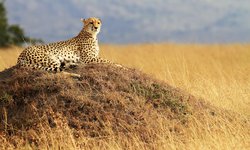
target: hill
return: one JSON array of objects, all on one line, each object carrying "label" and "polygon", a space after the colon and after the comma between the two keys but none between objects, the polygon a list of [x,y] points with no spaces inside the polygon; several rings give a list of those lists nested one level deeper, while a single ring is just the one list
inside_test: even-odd
[{"label": "hill", "polygon": [[[177,88],[172,87],[164,82],[158,81],[134,69],[123,69],[107,65],[89,65],[80,67],[68,71],[81,74],[81,78],[74,78],[60,74],[54,74],[41,71],[34,71],[15,67],[5,70],[0,73],[0,109],[1,113],[0,140],[2,144],[0,148],[13,148],[17,147],[42,148],[70,148],[90,148],[97,145],[103,148],[108,147],[103,142],[114,138],[125,149],[128,143],[122,141],[130,142],[134,140],[139,141],[138,147],[158,148],[162,146],[159,142],[163,135],[165,139],[176,141],[176,143],[184,143],[188,142],[187,137],[194,124],[201,133],[209,127],[210,132],[220,132],[221,126],[232,126],[237,124],[237,120],[242,118],[235,114],[214,107],[204,101],[193,96]],[[248,128],[249,124],[248,120],[243,119],[244,121],[241,125]]]}]

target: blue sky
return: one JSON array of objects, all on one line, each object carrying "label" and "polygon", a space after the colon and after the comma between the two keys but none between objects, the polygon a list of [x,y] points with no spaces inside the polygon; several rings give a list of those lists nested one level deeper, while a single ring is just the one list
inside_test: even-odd
[{"label": "blue sky", "polygon": [[60,40],[64,40],[74,36],[79,32],[82,26],[80,19],[82,16],[84,18],[94,16],[100,17],[103,22],[102,30],[99,36],[100,41],[104,43],[122,43],[161,42],[196,43],[234,43],[238,42],[243,43],[250,41],[250,0],[135,0],[118,1],[116,0],[101,0],[103,1],[93,0],[89,1],[85,0],[13,0],[8,0],[4,3],[7,7],[9,23],[20,24],[28,35],[33,37],[40,38],[47,42],[51,42]]}]

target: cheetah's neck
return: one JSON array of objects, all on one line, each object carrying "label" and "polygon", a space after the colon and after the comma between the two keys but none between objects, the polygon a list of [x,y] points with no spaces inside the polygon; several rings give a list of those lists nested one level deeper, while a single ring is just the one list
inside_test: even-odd
[{"label": "cheetah's neck", "polygon": [[97,56],[99,52],[99,48],[97,36],[90,33],[82,29],[80,33],[75,37],[71,40],[76,41],[77,46],[79,46],[79,48],[82,52],[83,49],[83,52],[81,53],[86,53],[86,46],[90,48],[88,52],[88,53],[95,54],[93,55]]},{"label": "cheetah's neck", "polygon": [[83,29],[82,29],[78,35],[75,37],[85,39],[91,39],[96,40],[97,38],[97,34],[92,34],[88,32]]},{"label": "cheetah's neck", "polygon": [[82,30],[77,36],[73,38],[73,41],[76,41],[76,44],[81,47],[81,46],[86,45],[95,45],[93,46],[98,47],[98,41],[97,36],[90,33],[86,31],[85,32],[82,28]]}]

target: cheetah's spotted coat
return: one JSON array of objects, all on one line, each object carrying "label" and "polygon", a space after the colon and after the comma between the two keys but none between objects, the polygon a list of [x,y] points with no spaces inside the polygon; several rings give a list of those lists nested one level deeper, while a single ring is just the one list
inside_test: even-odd
[{"label": "cheetah's spotted coat", "polygon": [[58,42],[45,45],[38,45],[25,48],[20,55],[17,62],[21,66],[30,67],[36,69],[41,69],[51,71],[62,71],[65,67],[73,65],[77,65],[79,63],[85,64],[94,63],[111,63],[108,60],[98,57],[99,49],[97,37],[101,27],[101,23],[100,19],[96,18],[90,18],[86,19],[81,19],[84,24],[84,26],[80,33],[77,36],[65,41]]}]

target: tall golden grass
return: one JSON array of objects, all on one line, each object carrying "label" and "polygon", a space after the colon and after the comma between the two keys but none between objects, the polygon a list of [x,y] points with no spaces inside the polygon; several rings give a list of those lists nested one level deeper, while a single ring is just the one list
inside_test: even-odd
[{"label": "tall golden grass", "polygon": [[142,45],[134,45],[124,46],[104,45],[101,52],[103,56],[114,61],[126,65],[124,66],[134,67],[139,69],[169,83],[174,86],[185,90],[197,96],[202,97],[214,104],[214,105],[238,112],[245,115],[249,115],[250,113],[250,55],[250,45],[239,44],[219,45],[207,45],[185,44],[181,45],[175,44],[146,44]]},{"label": "tall golden grass", "polygon": [[15,65],[17,61],[17,59],[22,50],[20,47],[17,47],[13,46],[11,47],[5,48],[1,48],[0,51],[0,71],[4,70],[5,69],[10,67],[11,66]]},{"label": "tall golden grass", "polygon": [[[101,56],[129,67],[134,67],[152,75],[159,79],[163,80],[176,87],[183,89],[196,96],[201,97],[218,107],[235,112],[249,119],[250,115],[250,54],[250,45],[246,44],[213,45],[179,44],[139,44],[137,45],[101,45]],[[160,134],[158,136],[160,141],[155,141],[154,149],[248,149],[250,146],[250,128],[242,126],[240,120],[231,123],[220,117],[221,126],[214,127],[210,124],[205,125],[196,122],[194,118],[190,128],[188,128],[188,133],[185,137],[188,142],[182,142],[176,137],[172,136],[167,127],[162,124],[162,127],[158,129]],[[105,141],[90,139],[83,139],[88,143],[86,148],[101,149],[122,149],[122,145],[127,145],[127,149],[140,149],[147,148],[135,137],[110,137],[110,139]],[[22,49],[15,47],[0,50],[0,71],[15,64],[18,55]],[[59,131],[62,143],[55,141],[53,147],[56,149],[61,146],[65,148],[72,149],[76,148],[75,144],[72,138],[61,131]],[[209,122],[211,118],[204,116],[204,122]],[[49,134],[51,139],[58,135]],[[156,121],[156,123],[161,123],[161,121]]]}]

